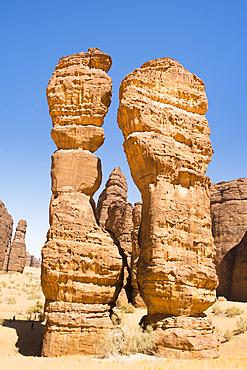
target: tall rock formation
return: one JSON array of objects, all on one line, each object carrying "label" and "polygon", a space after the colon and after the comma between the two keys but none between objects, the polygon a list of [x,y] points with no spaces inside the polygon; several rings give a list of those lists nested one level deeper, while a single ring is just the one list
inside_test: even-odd
[{"label": "tall rock formation", "polygon": [[123,270],[122,259],[112,237],[97,224],[92,196],[101,184],[101,162],[93,153],[104,141],[103,121],[111,101],[112,82],[107,73],[111,66],[111,58],[97,49],[89,49],[87,53],[80,53],[61,58],[50,80],[47,90],[47,97],[53,124],[52,137],[59,150],[53,154],[51,171],[52,185],[52,196],[50,206],[50,228],[47,235],[47,241],[42,249],[42,265],[41,274],[43,291],[46,297],[45,312],[47,321],[45,327],[42,351],[42,356],[53,356],[78,353],[93,354],[105,328],[111,328],[112,324],[109,315],[111,309],[121,288]]},{"label": "tall rock formation", "polygon": [[123,256],[124,264],[124,277],[123,288],[120,293],[119,300],[120,304],[124,304],[132,301],[131,270],[132,237],[133,226],[132,215],[132,205],[127,202],[127,184],[125,176],[122,173],[120,168],[116,167],[111,173],[103,191],[99,197],[96,212],[97,218],[100,226],[112,233],[118,242]]},{"label": "tall rock formation", "polygon": [[11,216],[8,212],[3,202],[1,200],[0,202],[0,271],[3,272],[7,272],[8,264],[8,259],[11,246],[11,242],[13,227],[13,220]]},{"label": "tall rock formation", "polygon": [[25,237],[27,226],[27,222],[24,220],[20,220],[16,229],[16,230],[10,251],[9,255],[8,268],[8,272],[18,272],[23,273],[24,268],[26,263],[26,250]]},{"label": "tall rock formation", "polygon": [[216,300],[217,278],[213,261],[215,250],[211,229],[209,188],[209,178],[204,176],[212,153],[211,143],[209,138],[210,130],[204,114],[207,110],[207,101],[204,84],[199,78],[186,70],[177,62],[167,57],[148,62],[125,77],[120,86],[120,102],[118,114],[118,123],[125,139],[124,148],[134,181],[142,195],[143,205],[142,218],[139,235],[140,253],[138,264],[137,279],[142,297],[148,309],[148,314],[143,320],[144,325],[151,324],[155,330],[158,343],[158,352],[162,355],[173,355],[179,357],[218,357],[218,341],[209,318],[202,313]]},{"label": "tall rock formation", "polygon": [[221,296],[225,296],[228,300],[247,301],[247,272],[246,268],[247,258],[247,178],[241,178],[227,182],[221,182],[217,184],[211,184],[210,188],[211,198],[212,229],[216,248],[216,252],[215,261],[217,273],[219,280],[219,285],[217,289],[217,294]]}]

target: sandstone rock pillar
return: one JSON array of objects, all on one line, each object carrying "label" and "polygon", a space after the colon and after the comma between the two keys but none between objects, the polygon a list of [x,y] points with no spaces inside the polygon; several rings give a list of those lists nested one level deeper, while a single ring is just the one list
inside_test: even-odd
[{"label": "sandstone rock pillar", "polygon": [[211,143],[209,138],[210,130],[204,114],[207,110],[207,101],[204,84],[199,78],[186,70],[177,62],[167,57],[148,62],[125,77],[120,86],[120,102],[118,114],[118,123],[125,137],[124,148],[134,181],[142,195],[143,207],[139,238],[141,251],[138,263],[137,279],[142,297],[148,309],[148,314],[143,323],[152,325],[157,335],[159,353],[164,356],[189,357],[217,357],[218,340],[214,334],[211,322],[203,313],[216,299],[217,278],[213,261],[215,250],[211,229],[209,186],[209,178],[204,176],[212,153]]},{"label": "sandstone rock pillar", "polygon": [[47,97],[53,124],[51,135],[58,148],[52,157],[52,196],[50,206],[50,228],[47,235],[47,241],[42,249],[42,287],[46,298],[45,313],[47,321],[45,328],[42,351],[42,356],[54,356],[79,353],[94,354],[104,329],[112,327],[109,313],[121,287],[122,271],[122,259],[112,237],[97,224],[92,196],[101,184],[101,162],[93,153],[104,141],[103,121],[111,101],[112,82],[107,73],[111,66],[111,58],[97,49],[89,49],[87,53],[80,53],[61,58],[50,80],[47,90]]},{"label": "sandstone rock pillar", "polygon": [[25,237],[27,226],[27,222],[24,220],[20,220],[16,229],[16,230],[12,244],[10,251],[8,265],[8,272],[18,272],[23,273],[24,268],[26,263],[26,250]]}]

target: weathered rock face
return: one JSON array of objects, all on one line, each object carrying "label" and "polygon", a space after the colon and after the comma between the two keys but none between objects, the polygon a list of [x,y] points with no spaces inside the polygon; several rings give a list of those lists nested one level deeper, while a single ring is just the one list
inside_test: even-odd
[{"label": "weathered rock face", "polygon": [[131,282],[133,290],[132,291],[132,303],[135,307],[140,308],[146,308],[146,306],[140,294],[137,278],[137,269],[140,252],[139,242],[138,238],[141,221],[142,213],[142,202],[138,202],[134,204],[134,205],[132,217],[133,221],[132,242],[131,268]]},{"label": "weathered rock face", "polygon": [[[124,148],[134,181],[142,195],[143,205],[142,218],[139,236],[140,252],[137,275],[141,295],[148,309],[147,321],[155,321],[156,315],[163,315],[164,321],[167,316],[194,316],[195,321],[200,320],[199,316],[215,301],[216,294],[217,278],[213,261],[215,250],[211,229],[209,188],[209,179],[204,176],[212,153],[208,123],[204,115],[207,110],[207,100],[203,82],[196,76],[190,73],[177,62],[167,57],[148,62],[128,75],[122,82],[120,88],[120,104],[118,114],[118,123],[124,134]],[[218,356],[215,341],[209,356]],[[169,343],[163,340],[163,347],[170,348]],[[180,350],[190,350],[185,344]],[[197,350],[199,356],[203,348]]]},{"label": "weathered rock face", "polygon": [[7,272],[8,263],[8,259],[11,246],[11,240],[13,228],[13,221],[12,217],[8,213],[7,209],[6,209],[4,204],[1,200],[0,203],[0,271]]},{"label": "weathered rock face", "polygon": [[12,244],[10,251],[8,265],[8,271],[11,272],[18,272],[23,273],[24,268],[26,263],[26,250],[25,237],[27,226],[27,222],[24,220],[20,220],[16,229],[16,230]]},{"label": "weathered rock face", "polygon": [[246,238],[247,226],[247,178],[241,178],[227,182],[221,182],[217,184],[211,184],[210,188],[211,200],[212,229],[215,242],[216,250],[215,262],[216,266],[217,274],[219,278],[219,285],[217,289],[217,294],[225,297],[230,300],[247,301],[247,274],[245,264],[247,257],[247,242]]},{"label": "weathered rock face", "polygon": [[52,136],[59,150],[53,154],[51,175],[52,179],[52,196],[50,206],[50,228],[47,235],[47,241],[42,250],[42,286],[46,299],[45,311],[47,322],[45,328],[42,351],[42,356],[53,356],[78,353],[93,354],[98,343],[101,339],[103,329],[112,327],[109,312],[116,299],[122,284],[122,276],[123,272],[122,259],[112,237],[97,224],[92,196],[99,187],[101,180],[101,164],[99,159],[92,153],[102,144],[104,135],[101,126],[111,100],[112,88],[111,78],[106,73],[111,66],[111,58],[97,49],[89,49],[88,53],[81,53],[61,58],[52,76],[47,89],[47,97],[53,124]]},{"label": "weathered rock face", "polygon": [[112,233],[117,240],[124,260],[124,276],[123,287],[118,298],[118,303],[121,305],[132,301],[131,272],[131,264],[132,242],[131,236],[133,228],[132,213],[132,205],[127,202],[127,183],[125,177],[118,166],[111,173],[103,191],[99,197],[96,212],[97,218],[100,226]]}]

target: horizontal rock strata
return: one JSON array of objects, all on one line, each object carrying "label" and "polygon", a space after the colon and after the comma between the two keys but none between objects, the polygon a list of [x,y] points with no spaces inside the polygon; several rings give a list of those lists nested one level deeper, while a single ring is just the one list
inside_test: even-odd
[{"label": "horizontal rock strata", "polygon": [[110,318],[110,311],[115,302],[122,285],[123,263],[118,248],[110,234],[101,228],[96,221],[93,196],[101,184],[101,161],[92,153],[103,143],[104,135],[101,126],[111,100],[112,88],[111,78],[106,73],[111,66],[111,58],[97,49],[89,49],[88,53],[81,53],[61,58],[52,76],[47,89],[47,97],[53,124],[52,137],[59,149],[53,154],[51,171],[52,185],[52,196],[50,204],[50,228],[47,235],[47,241],[42,249],[42,288],[46,298],[45,313],[47,321],[45,327],[42,351],[42,356],[54,356],[79,353],[94,354],[105,330],[113,327]]},{"label": "horizontal rock strata", "polygon": [[215,261],[217,273],[219,279],[219,285],[217,289],[217,294],[221,296],[225,296],[228,300],[247,301],[247,275],[246,271],[247,251],[247,178],[242,178],[227,182],[221,182],[217,184],[211,184],[210,189],[211,201],[212,228],[216,249]]},{"label": "horizontal rock strata", "polygon": [[[212,153],[211,143],[209,138],[210,130],[204,114],[207,110],[207,101],[204,84],[198,77],[190,73],[177,62],[167,57],[148,62],[125,77],[120,86],[120,103],[118,113],[118,124],[124,135],[124,148],[134,181],[141,193],[143,202],[142,218],[139,235],[140,253],[138,264],[137,279],[143,299],[148,309],[148,315],[189,316],[196,317],[213,304],[216,294],[217,278],[213,261],[215,250],[211,229],[209,188],[209,179],[204,176]],[[189,350],[185,346],[182,350]],[[213,336],[213,327],[210,332]]]}]

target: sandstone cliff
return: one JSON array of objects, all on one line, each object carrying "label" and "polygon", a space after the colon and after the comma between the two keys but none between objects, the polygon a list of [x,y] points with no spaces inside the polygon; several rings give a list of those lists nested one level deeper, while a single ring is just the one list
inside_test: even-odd
[{"label": "sandstone cliff", "polygon": [[17,227],[11,247],[9,255],[8,268],[8,272],[18,272],[23,273],[26,261],[26,250],[25,237],[27,226],[27,222],[24,220],[20,220]]},{"label": "sandstone cliff", "polygon": [[50,206],[50,228],[47,235],[47,241],[42,250],[42,288],[46,297],[45,312],[47,321],[45,328],[42,351],[42,356],[53,356],[79,353],[94,354],[105,328],[111,328],[110,310],[116,299],[122,284],[123,264],[118,248],[110,234],[101,228],[96,222],[94,204],[92,197],[101,184],[101,162],[93,153],[104,141],[104,132],[101,126],[111,101],[112,82],[107,73],[111,66],[111,58],[97,49],[89,49],[87,53],[80,53],[61,58],[50,80],[47,90],[47,97],[53,125],[52,137],[58,148],[52,157],[52,196]]},{"label": "sandstone cliff", "polygon": [[[217,278],[213,261],[215,250],[211,229],[209,186],[209,179],[204,175],[212,153],[211,143],[209,138],[210,130],[204,114],[207,110],[207,101],[204,84],[198,77],[190,73],[177,62],[167,57],[148,62],[125,77],[120,86],[120,103],[118,113],[118,123],[125,139],[124,148],[134,181],[142,195],[143,205],[142,218],[139,236],[140,254],[138,264],[137,279],[142,297],[148,309],[148,315],[144,321],[145,324],[151,323],[159,335],[160,341],[158,352],[163,355],[171,354],[176,356],[201,357],[214,357],[218,355],[218,343],[209,319],[202,313],[215,301],[216,295]],[[170,341],[175,335],[179,338],[176,343]],[[187,333],[191,324],[191,336]],[[190,336],[195,339],[191,344]],[[170,317],[168,323],[166,317]]]},{"label": "sandstone cliff", "polygon": [[210,184],[211,202],[212,227],[216,250],[215,262],[219,283],[217,290],[218,295],[223,296],[230,300],[243,301],[247,301],[247,274],[246,270],[247,252],[247,178],[241,178],[227,182],[221,182],[217,184]]},{"label": "sandstone cliff", "polygon": [[5,272],[7,272],[8,263],[8,259],[11,246],[11,240],[13,228],[13,221],[12,217],[8,213],[7,209],[6,209],[4,204],[1,200],[0,203],[0,271]]}]

